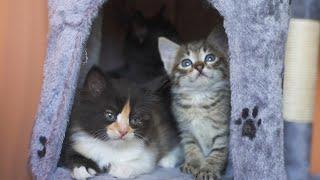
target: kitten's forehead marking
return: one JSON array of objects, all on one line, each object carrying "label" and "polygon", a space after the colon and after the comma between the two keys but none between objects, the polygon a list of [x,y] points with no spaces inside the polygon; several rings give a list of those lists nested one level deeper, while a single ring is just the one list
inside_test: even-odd
[{"label": "kitten's forehead marking", "polygon": [[125,104],[123,108],[121,113],[119,114],[122,114],[124,117],[129,118],[129,116],[131,109],[130,103],[130,99],[129,97]]},{"label": "kitten's forehead marking", "polygon": [[130,97],[129,97],[122,109],[122,110],[117,116],[117,118],[115,122],[114,122],[110,125],[106,127],[108,131],[119,132],[121,132],[120,133],[125,131],[132,134],[133,130],[130,126],[129,121],[129,117],[131,110],[130,101]]},{"label": "kitten's forehead marking", "polygon": [[129,123],[129,117],[131,109],[130,102],[130,98],[128,98],[128,99],[123,107],[122,111],[118,114],[117,118],[117,122],[118,122],[120,126],[127,126]]},{"label": "kitten's forehead marking", "polygon": [[190,59],[193,63],[197,61],[198,59],[198,52],[188,48],[187,46],[186,51],[187,52],[185,52],[180,60],[181,61],[184,59]]},{"label": "kitten's forehead marking", "polygon": [[205,60],[205,56],[209,54],[211,52],[207,49],[201,48],[201,50],[199,54],[199,57],[201,61],[204,61]]}]

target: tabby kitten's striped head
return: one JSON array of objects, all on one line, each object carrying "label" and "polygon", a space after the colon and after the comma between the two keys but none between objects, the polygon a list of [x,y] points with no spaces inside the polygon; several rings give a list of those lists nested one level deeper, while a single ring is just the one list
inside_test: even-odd
[{"label": "tabby kitten's striped head", "polygon": [[170,76],[174,86],[185,87],[210,87],[217,82],[225,80],[228,80],[229,76],[227,52],[223,51],[223,48],[219,48],[219,44],[216,44],[208,39],[201,41],[189,43],[181,46],[165,38],[161,37],[159,40],[159,49],[164,66],[169,76]]}]

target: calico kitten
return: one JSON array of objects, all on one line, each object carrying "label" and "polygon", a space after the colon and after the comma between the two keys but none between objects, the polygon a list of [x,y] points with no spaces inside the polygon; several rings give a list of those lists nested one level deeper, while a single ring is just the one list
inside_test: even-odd
[{"label": "calico kitten", "polygon": [[159,36],[163,36],[172,40],[176,41],[178,34],[174,27],[164,15],[165,11],[165,6],[160,7],[160,11],[151,17],[146,17],[139,11],[135,12],[131,18],[128,24],[128,31],[125,38],[123,51],[125,63],[125,67],[113,71],[113,73],[120,77],[124,77],[138,83],[144,83],[149,81],[155,78],[166,74],[160,56],[157,46]]},{"label": "calico kitten", "polygon": [[230,113],[230,96],[227,45],[226,36],[222,28],[215,28],[206,40],[186,44],[181,46],[164,38],[159,38],[159,49],[164,66],[172,81],[172,87],[171,92],[173,97],[172,106],[173,112],[177,120],[182,139],[181,142],[185,152],[185,161],[181,168],[183,172],[192,174],[198,179],[219,179],[227,161],[228,143],[228,137],[229,131],[228,124]]},{"label": "calico kitten", "polygon": [[161,103],[157,97],[157,90],[162,85],[161,81],[152,82],[145,87],[139,87],[125,80],[112,80],[108,78],[97,68],[92,68],[88,74],[84,86],[74,104],[62,152],[60,165],[69,168],[72,172],[72,177],[76,179],[83,179],[107,172],[114,177],[125,178],[132,178],[145,173],[151,172],[157,163],[164,167],[174,167],[179,160],[179,149],[177,145],[179,141],[177,131],[166,119],[166,114],[160,113],[163,111]]}]

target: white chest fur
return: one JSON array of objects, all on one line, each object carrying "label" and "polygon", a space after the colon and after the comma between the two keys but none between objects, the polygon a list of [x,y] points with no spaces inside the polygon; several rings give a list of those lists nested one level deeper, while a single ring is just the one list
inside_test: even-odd
[{"label": "white chest fur", "polygon": [[156,152],[146,147],[143,142],[137,139],[134,139],[130,141],[122,142],[103,141],[98,139],[94,138],[86,133],[82,132],[77,132],[71,136],[74,143],[72,145],[73,149],[85,157],[91,159],[97,163],[100,168],[106,167],[110,164],[111,165],[110,174],[117,177],[124,178],[133,177],[138,175],[144,173],[151,171],[154,167],[156,162]]}]

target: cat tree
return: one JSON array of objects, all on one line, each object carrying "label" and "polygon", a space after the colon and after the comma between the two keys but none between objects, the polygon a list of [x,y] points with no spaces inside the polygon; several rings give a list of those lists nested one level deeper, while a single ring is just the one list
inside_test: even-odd
[{"label": "cat tree", "polygon": [[[289,19],[289,0],[252,0],[248,1],[230,0],[208,0],[209,4],[214,6],[224,18],[224,26],[229,39],[230,53],[230,76],[232,95],[232,113],[230,123],[231,134],[230,139],[231,161],[233,165],[233,175],[235,179],[286,179],[284,163],[282,104],[282,85],[284,50]],[[69,172],[61,168],[56,168],[75,92],[85,45],[90,32],[93,19],[97,16],[99,9],[108,0],[49,0],[50,35],[44,69],[44,79],[40,103],[33,132],[30,153],[30,164],[33,175],[38,179],[70,179]],[[168,170],[160,169],[152,174],[140,177],[140,179],[187,179],[191,177],[183,174],[176,169]]]}]

